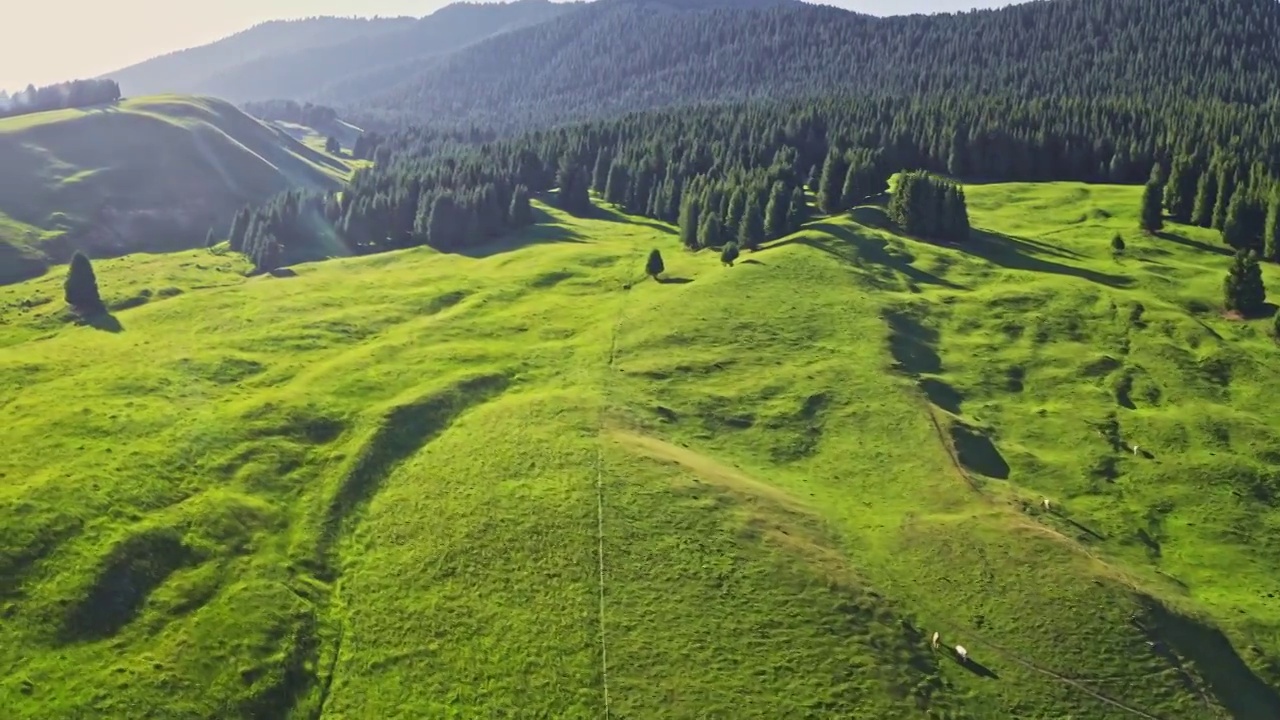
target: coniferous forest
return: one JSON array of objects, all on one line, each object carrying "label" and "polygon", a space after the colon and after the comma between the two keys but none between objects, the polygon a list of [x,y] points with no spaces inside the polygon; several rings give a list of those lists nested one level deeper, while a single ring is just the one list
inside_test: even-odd
[{"label": "coniferous forest", "polygon": [[[249,248],[265,228],[274,228],[265,243],[282,242],[287,249],[263,257],[292,261],[348,253],[366,253],[427,244],[447,250],[484,242],[511,229],[509,209],[514,188],[524,186],[533,196],[561,188],[557,202],[569,212],[588,212],[585,189],[631,213],[679,224],[687,247],[718,247],[727,239],[747,246],[794,229],[809,191],[822,213],[839,212],[887,190],[889,177],[902,170],[917,170],[972,181],[1077,181],[1137,184],[1148,180],[1159,165],[1159,200],[1170,217],[1221,230],[1229,245],[1263,251],[1280,163],[1280,119],[1267,108],[1223,103],[1061,98],[999,99],[939,95],[919,98],[826,98],[645,112],[500,138],[490,131],[418,128],[361,138],[353,153],[376,161],[375,167],[360,172],[342,193],[303,201],[294,194],[242,215]],[[430,221],[437,198],[446,195],[445,220]],[[751,209],[763,216],[757,234]],[[743,217],[753,221],[743,232]]]}]

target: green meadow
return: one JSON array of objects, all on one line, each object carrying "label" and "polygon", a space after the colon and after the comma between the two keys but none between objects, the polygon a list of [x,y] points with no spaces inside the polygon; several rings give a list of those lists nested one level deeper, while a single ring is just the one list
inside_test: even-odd
[{"label": "green meadow", "polygon": [[[0,400],[6,431],[0,474],[0,699],[7,717],[584,718],[1274,718],[1280,715],[1280,516],[1279,351],[1268,320],[1232,321],[1221,312],[1221,284],[1230,260],[1216,233],[1177,225],[1154,237],[1136,232],[1140,188],[1063,183],[967,186],[974,239],[956,248],[896,236],[879,206],[819,220],[726,268],[714,252],[686,253],[671,227],[601,209],[584,219],[538,204],[539,224],[508,242],[461,255],[419,249],[299,266],[295,277],[246,277],[243,260],[214,250],[124,257],[94,264],[112,318],[80,326],[63,309],[60,271],[0,289]],[[658,282],[643,275],[650,249],[661,249],[667,269]],[[1280,293],[1280,271],[1265,267],[1267,284]],[[1118,231],[1128,248],[1114,256],[1109,241]]]}]

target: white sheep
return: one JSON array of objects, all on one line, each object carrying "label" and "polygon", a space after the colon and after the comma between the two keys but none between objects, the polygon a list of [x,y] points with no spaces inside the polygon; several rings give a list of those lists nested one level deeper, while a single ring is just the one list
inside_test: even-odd
[{"label": "white sheep", "polygon": [[939,646],[940,636],[940,632],[934,632],[932,636],[931,644],[933,649],[936,650]]},{"label": "white sheep", "polygon": [[966,662],[968,657],[968,652],[966,648],[962,646],[959,645],[955,646],[955,651],[961,662]]}]

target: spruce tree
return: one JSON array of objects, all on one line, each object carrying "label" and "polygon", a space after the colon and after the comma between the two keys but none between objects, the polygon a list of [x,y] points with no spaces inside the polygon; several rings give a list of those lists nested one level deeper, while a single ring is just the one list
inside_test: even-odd
[{"label": "spruce tree", "polygon": [[1280,262],[1280,189],[1277,189],[1271,199],[1266,218],[1263,235],[1264,243],[1263,258],[1273,262]]},{"label": "spruce tree", "polygon": [[658,276],[665,270],[663,259],[658,249],[653,249],[649,255],[646,265],[646,274],[657,280]]},{"label": "spruce tree", "polygon": [[1145,187],[1142,199],[1140,228],[1149,233],[1155,233],[1163,228],[1162,209],[1162,195],[1160,186],[1153,181],[1149,181]]},{"label": "spruce tree", "polygon": [[1191,222],[1195,225],[1206,228],[1211,227],[1213,220],[1213,214],[1217,193],[1217,175],[1212,170],[1208,170],[1201,175],[1197,184],[1195,201],[1192,213]]},{"label": "spruce tree", "polygon": [[719,247],[721,244],[721,225],[719,217],[716,213],[704,211],[702,214],[702,221],[699,233],[699,243],[700,247],[709,248]]},{"label": "spruce tree", "polygon": [[833,214],[843,211],[842,200],[842,193],[848,169],[843,156],[833,150],[828,155],[824,164],[818,190],[818,206],[824,213]]},{"label": "spruce tree", "polygon": [[732,267],[734,263],[739,257],[739,249],[737,244],[733,242],[728,242],[724,247],[721,254],[721,261],[724,265]]},{"label": "spruce tree", "polygon": [[856,206],[864,197],[860,183],[862,169],[856,166],[851,166],[847,168],[845,180],[842,184],[840,205],[843,209],[847,210]]},{"label": "spruce tree", "polygon": [[764,222],[766,238],[771,240],[779,238],[787,234],[788,228],[788,216],[790,212],[789,197],[783,184],[779,182],[774,184],[772,192],[766,209]]},{"label": "spruce tree", "polygon": [[700,202],[697,198],[688,197],[682,205],[678,226],[681,243],[688,249],[694,251],[698,250],[700,246],[699,233],[702,220],[702,212]]},{"label": "spruce tree", "polygon": [[441,193],[435,197],[431,208],[427,236],[427,242],[433,247],[440,250],[451,250],[458,246],[466,233],[465,222],[456,203],[453,195],[448,193]]},{"label": "spruce tree", "polygon": [[1172,219],[1180,223],[1189,223],[1194,207],[1197,184],[1190,158],[1180,156],[1174,160],[1170,174],[1164,188],[1162,204]]},{"label": "spruce tree", "polygon": [[727,233],[731,237],[736,237],[744,214],[746,210],[746,196],[741,187],[734,189],[730,197],[727,212],[724,223],[724,227]]},{"label": "spruce tree", "polygon": [[1246,250],[1252,243],[1246,223],[1246,193],[1238,189],[1232,196],[1222,230],[1222,238],[1224,243],[1237,250]]},{"label": "spruce tree", "polygon": [[1237,312],[1246,317],[1257,315],[1265,306],[1265,290],[1263,284],[1261,269],[1258,263],[1256,253],[1240,249],[1235,256],[1227,277],[1224,282],[1224,304],[1227,310]]},{"label": "spruce tree", "polygon": [[611,159],[607,150],[601,149],[598,154],[593,173],[592,180],[592,190],[603,197],[607,187],[609,174],[612,166]]},{"label": "spruce tree", "polygon": [[738,230],[738,245],[753,252],[758,250],[760,244],[764,239],[764,220],[758,202],[754,196],[749,201]]},{"label": "spruce tree", "polygon": [[205,246],[208,248],[213,248],[218,242],[218,241],[215,229],[211,227],[208,231],[206,237]]},{"label": "spruce tree", "polygon": [[64,285],[64,296],[67,304],[82,312],[96,312],[103,310],[103,304],[100,296],[95,273],[88,257],[78,250],[73,255]]},{"label": "spruce tree", "polygon": [[1234,172],[1225,167],[1220,170],[1217,183],[1218,191],[1215,203],[1211,228],[1220,230],[1224,228],[1230,202],[1235,189],[1235,179]]},{"label": "spruce tree", "polygon": [[533,217],[528,188],[523,185],[517,185],[513,193],[509,213],[511,225],[516,228],[522,228],[533,224]]},{"label": "spruce tree", "polygon": [[787,222],[788,230],[791,232],[799,231],[808,219],[808,207],[804,191],[798,187],[793,190],[791,200],[789,204],[789,214]]},{"label": "spruce tree", "polygon": [[604,198],[608,203],[620,205],[626,201],[628,191],[628,170],[622,163],[615,161],[611,165],[607,177]]}]

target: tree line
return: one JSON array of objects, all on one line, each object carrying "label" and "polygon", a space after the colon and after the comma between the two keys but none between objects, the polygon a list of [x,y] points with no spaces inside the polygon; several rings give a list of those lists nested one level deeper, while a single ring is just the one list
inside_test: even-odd
[{"label": "tree line", "polygon": [[304,102],[300,104],[294,100],[274,100],[245,102],[241,107],[248,114],[262,120],[287,122],[318,129],[326,129],[339,119],[338,112],[331,107]]},{"label": "tree line", "polygon": [[[558,189],[555,202],[573,214],[589,213],[591,192],[631,213],[677,224],[687,247],[721,247],[728,239],[746,248],[795,228],[807,211],[806,192],[814,193],[819,210],[834,214],[885,191],[890,174],[904,169],[985,181],[1082,181],[1138,184],[1148,179],[1152,166],[1177,167],[1157,188],[1163,208],[1166,187],[1173,186],[1168,203],[1178,218],[1188,206],[1191,216],[1227,224],[1233,201],[1250,243],[1263,236],[1257,221],[1260,198],[1280,164],[1280,116],[1265,109],[1208,102],[1161,104],[1136,99],[1060,100],[953,98],[821,98],[803,101],[768,101],[639,113],[496,139],[492,131],[424,129],[362,136],[352,154],[375,159],[375,166],[358,172],[343,193],[322,199],[325,234],[351,252],[373,252],[425,243],[448,249],[481,242],[511,228],[509,203],[518,186],[534,197]],[[457,219],[433,238],[427,218],[438,196],[451,196]],[[939,237],[964,237],[966,224],[956,208],[942,226],[923,230]],[[957,208],[964,206],[957,189],[943,190],[938,203]],[[269,224],[294,222],[291,212]]]},{"label": "tree line", "polygon": [[26,89],[9,96],[0,93],[0,118],[62,109],[86,107],[117,102],[121,97],[120,86],[112,79],[91,79],[89,80],[78,80],[39,87],[28,85]]},{"label": "tree line", "polygon": [[897,180],[897,186],[888,207],[888,215],[907,234],[924,238],[961,242],[969,239],[970,226],[964,192],[960,185],[953,180],[922,171],[901,173]]}]

